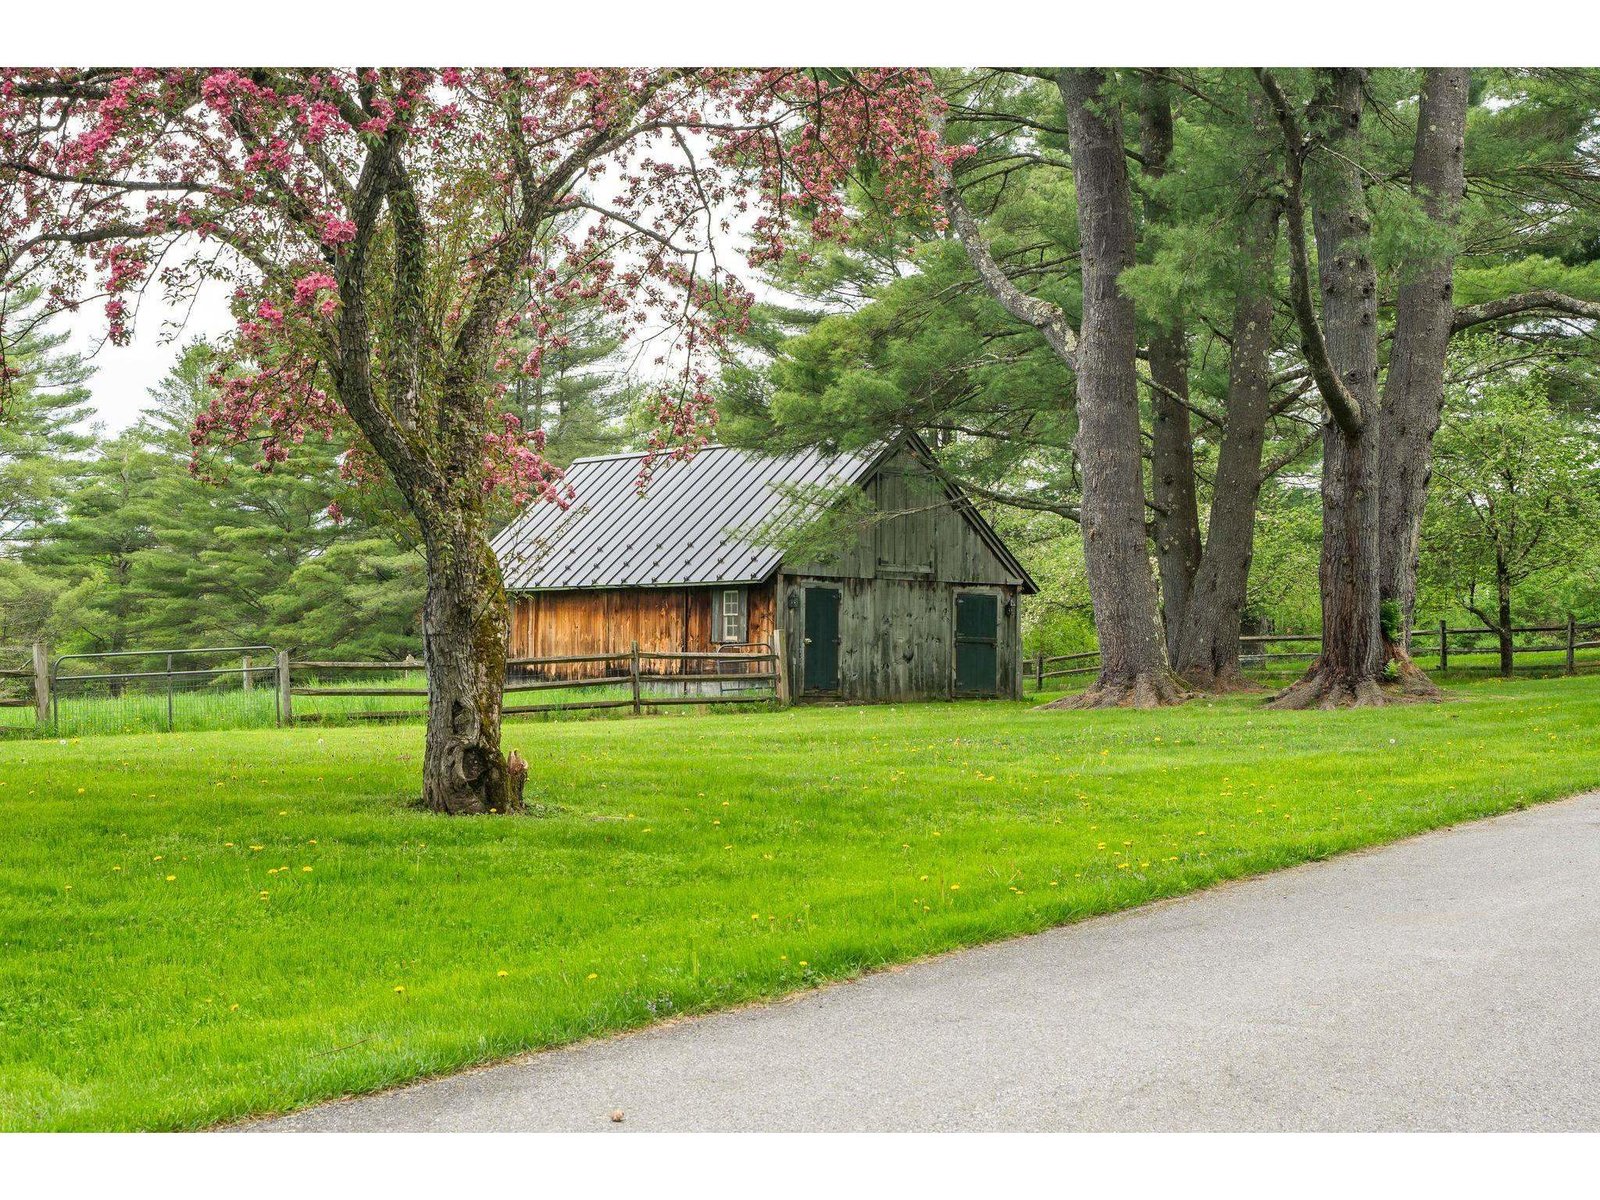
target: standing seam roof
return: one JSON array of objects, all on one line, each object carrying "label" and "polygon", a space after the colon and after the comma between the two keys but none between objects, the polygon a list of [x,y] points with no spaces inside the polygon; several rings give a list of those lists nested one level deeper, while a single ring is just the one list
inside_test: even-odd
[{"label": "standing seam roof", "polygon": [[566,473],[576,497],[567,509],[548,503],[535,503],[492,541],[508,591],[761,582],[777,569],[780,551],[743,541],[738,533],[758,527],[791,504],[780,486],[834,486],[858,484],[875,464],[885,447],[881,444],[855,453],[829,454],[810,449],[780,457],[713,444],[686,460],[662,462],[642,498],[634,487],[644,455],[636,453],[576,460]]}]

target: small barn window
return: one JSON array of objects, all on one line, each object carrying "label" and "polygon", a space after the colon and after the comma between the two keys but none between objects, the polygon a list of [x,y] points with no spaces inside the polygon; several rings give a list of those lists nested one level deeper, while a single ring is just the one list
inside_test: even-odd
[{"label": "small barn window", "polygon": [[740,587],[719,590],[716,611],[716,640],[721,643],[744,643],[747,635],[746,591]]}]

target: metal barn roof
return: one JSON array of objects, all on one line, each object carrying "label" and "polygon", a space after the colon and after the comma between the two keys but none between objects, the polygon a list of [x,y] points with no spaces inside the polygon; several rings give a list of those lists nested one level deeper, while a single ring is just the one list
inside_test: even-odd
[{"label": "metal barn roof", "polygon": [[659,464],[644,497],[637,494],[636,482],[643,455],[634,453],[576,460],[566,474],[577,497],[565,511],[551,503],[536,503],[497,536],[493,543],[509,591],[764,582],[782,558],[778,550],[741,541],[732,531],[753,530],[792,502],[779,486],[848,486],[864,479],[887,447],[881,444],[856,453],[834,454],[813,450],[775,456],[719,445],[705,447],[689,459]]}]

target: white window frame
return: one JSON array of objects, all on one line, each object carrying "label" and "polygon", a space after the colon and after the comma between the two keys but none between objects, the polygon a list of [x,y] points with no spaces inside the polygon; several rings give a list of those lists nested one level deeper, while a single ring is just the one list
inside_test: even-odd
[{"label": "white window frame", "polygon": [[720,644],[741,644],[746,641],[748,629],[747,592],[745,588],[719,588],[716,593],[715,616],[715,641]]}]

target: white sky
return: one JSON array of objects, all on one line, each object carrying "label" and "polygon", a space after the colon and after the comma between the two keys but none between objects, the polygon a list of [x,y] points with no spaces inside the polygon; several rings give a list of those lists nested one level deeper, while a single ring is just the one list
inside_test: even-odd
[{"label": "white sky", "polygon": [[77,313],[59,317],[56,328],[70,331],[67,348],[83,355],[96,372],[89,382],[97,420],[113,433],[132,425],[149,402],[148,392],[164,377],[176,361],[184,343],[196,336],[217,337],[234,327],[223,289],[219,286],[203,290],[190,311],[175,310],[165,304],[158,288],[151,288],[142,300],[131,344],[119,347],[104,341],[106,324],[101,303],[87,305]]}]

